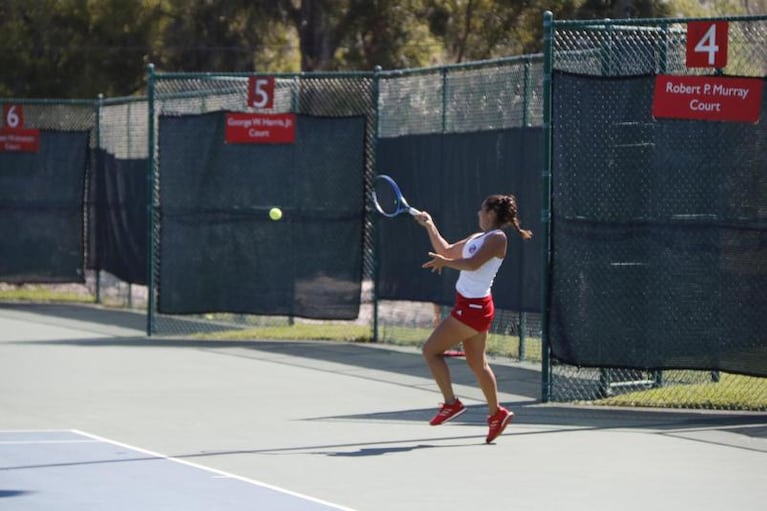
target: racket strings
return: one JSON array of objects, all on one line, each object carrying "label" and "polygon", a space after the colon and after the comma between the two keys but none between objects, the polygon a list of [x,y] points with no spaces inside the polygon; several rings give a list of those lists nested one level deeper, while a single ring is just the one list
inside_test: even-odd
[{"label": "racket strings", "polygon": [[378,180],[375,184],[374,190],[375,194],[375,199],[380,210],[387,214],[395,214],[402,206],[399,196],[389,182],[382,180]]}]

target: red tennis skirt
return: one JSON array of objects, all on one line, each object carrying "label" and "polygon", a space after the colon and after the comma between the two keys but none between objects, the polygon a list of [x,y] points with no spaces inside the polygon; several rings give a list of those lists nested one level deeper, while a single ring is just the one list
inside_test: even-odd
[{"label": "red tennis skirt", "polygon": [[451,316],[475,330],[479,332],[484,332],[489,330],[492,324],[495,310],[492,295],[480,298],[467,298],[456,292],[456,299],[455,304],[451,312]]}]

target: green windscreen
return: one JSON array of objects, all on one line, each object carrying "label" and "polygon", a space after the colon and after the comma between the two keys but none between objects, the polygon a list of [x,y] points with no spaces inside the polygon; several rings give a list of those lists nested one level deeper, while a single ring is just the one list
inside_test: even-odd
[{"label": "green windscreen", "polygon": [[552,266],[550,300],[550,336],[552,351],[559,360],[578,366],[653,368],[716,369],[763,376],[767,374],[767,162],[764,155],[767,148],[767,100],[763,98],[760,124],[651,118],[654,76],[607,78],[554,73],[552,203]]},{"label": "green windscreen", "polygon": [[[341,319],[356,318],[359,310],[362,272],[362,234],[364,214],[364,150],[365,122],[363,117],[329,118],[296,116],[296,143],[266,144],[231,144],[225,142],[225,112],[161,118],[159,135],[161,240],[158,311],[165,313],[227,312],[290,315],[312,318]],[[283,210],[282,220],[272,221],[267,213],[274,206]]]},{"label": "green windscreen", "polygon": [[84,233],[83,210],[89,135],[87,131],[64,131],[41,130],[38,152],[0,152],[0,255],[0,281],[22,283],[84,282]]}]

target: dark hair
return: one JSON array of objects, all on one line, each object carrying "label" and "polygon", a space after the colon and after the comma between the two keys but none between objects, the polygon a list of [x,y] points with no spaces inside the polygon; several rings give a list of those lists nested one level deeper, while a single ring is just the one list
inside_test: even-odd
[{"label": "dark hair", "polygon": [[518,233],[524,239],[530,239],[533,233],[529,230],[525,230],[521,228],[521,222],[519,218],[517,203],[514,195],[505,195],[498,194],[489,196],[485,199],[484,206],[488,211],[492,210],[496,212],[497,220],[501,227],[508,225],[512,225]]}]

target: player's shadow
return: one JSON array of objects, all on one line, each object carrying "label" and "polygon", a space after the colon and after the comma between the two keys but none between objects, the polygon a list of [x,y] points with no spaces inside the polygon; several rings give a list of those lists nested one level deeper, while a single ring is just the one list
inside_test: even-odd
[{"label": "player's shadow", "polygon": [[0,490],[0,498],[16,497],[26,495],[32,492],[30,492],[22,490]]},{"label": "player's shadow", "polygon": [[[384,423],[389,422],[414,422],[426,425],[437,409],[436,407],[431,407],[427,408],[395,410],[383,412],[373,412],[357,414],[327,416],[309,417],[302,420],[317,421],[347,421],[352,422],[361,420]],[[466,412],[450,421],[450,425],[486,425],[486,405],[466,405]],[[522,403],[503,403],[510,406],[514,406]]]},{"label": "player's shadow", "polygon": [[[332,457],[346,457],[350,458],[380,456],[390,454],[397,454],[429,449],[446,448],[456,448],[473,446],[485,444],[484,435],[468,435],[439,438],[418,439],[418,443],[414,443],[398,441],[391,441],[377,442],[378,446],[364,446],[360,445],[358,449],[352,451],[339,449],[345,447],[358,447],[351,445],[325,446],[334,449],[328,450],[314,451],[313,454],[322,455]],[[426,441],[436,443],[423,443]]]},{"label": "player's shadow", "polygon": [[[101,325],[107,327],[116,327],[127,330],[135,330],[137,335],[142,335],[146,330],[146,313],[138,310],[108,308],[93,304],[4,302],[0,302],[0,308],[10,310],[38,314],[68,320],[72,320]],[[164,316],[161,320],[164,328],[168,331],[193,331],[197,333],[208,333],[236,329],[235,325],[220,325],[207,321],[182,317],[170,317]]]},{"label": "player's shadow", "polygon": [[320,452],[316,454],[322,454],[333,457],[358,457],[379,456],[387,454],[412,452],[416,450],[437,448],[447,446],[442,446],[422,444],[408,446],[394,447],[361,448],[356,451],[336,451]]}]

